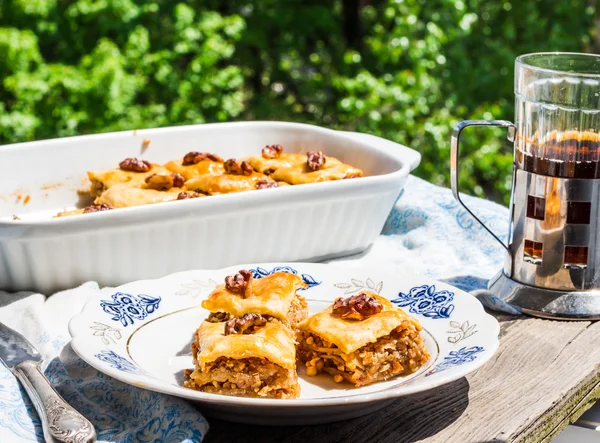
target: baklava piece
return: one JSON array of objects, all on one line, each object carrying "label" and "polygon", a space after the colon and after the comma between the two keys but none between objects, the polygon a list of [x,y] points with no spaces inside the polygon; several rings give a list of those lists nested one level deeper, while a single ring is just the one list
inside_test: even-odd
[{"label": "baklava piece", "polygon": [[336,382],[348,381],[358,387],[400,375],[407,375],[416,371],[428,361],[430,355],[420,334],[422,327],[419,322],[391,304],[387,299],[372,293],[364,293],[344,299],[339,298],[327,309],[308,318],[298,325],[298,359],[305,364],[307,375],[315,375],[322,372],[330,374]]},{"label": "baklava piece", "polygon": [[[166,172],[154,173],[147,176],[143,182],[139,183],[127,183],[114,185],[104,192],[95,200],[95,204],[106,204],[115,208],[119,208],[144,205],[178,200],[196,196],[197,198],[201,194],[184,192],[184,179],[180,174],[167,171]],[[181,196],[182,193],[186,194],[186,198]]]},{"label": "baklava piece", "polygon": [[159,190],[137,187],[133,187],[127,184],[116,185],[111,187],[95,200],[95,204],[108,204],[115,208],[121,208],[144,205],[178,200],[179,195],[183,190],[180,188],[174,188],[166,190]]},{"label": "baklava piece", "polygon": [[285,399],[298,397],[300,390],[296,369],[295,344],[293,335],[290,329],[275,319],[268,320],[258,314],[248,314],[242,317],[219,323],[203,322],[196,333],[196,339],[192,346],[192,353],[195,369],[186,373],[185,387],[210,393],[235,396]]},{"label": "baklava piece", "polygon": [[291,167],[301,165],[306,162],[306,156],[302,154],[284,153],[282,145],[268,145],[263,148],[260,156],[253,156],[246,159],[255,171],[267,175],[271,174],[281,167]]},{"label": "baklava piece", "polygon": [[308,316],[308,307],[305,298],[297,294],[297,290],[306,286],[301,277],[293,274],[282,272],[277,272],[259,279],[254,279],[251,272],[242,269],[239,273],[225,278],[225,283],[218,286],[202,303],[202,307],[211,313],[206,321],[213,322],[218,322],[241,317],[248,313],[255,313],[260,314],[267,318],[275,318],[293,327]]},{"label": "baklava piece", "polygon": [[363,173],[361,170],[345,164],[333,157],[327,157],[321,152],[308,152],[303,158],[303,162],[290,166],[278,167],[269,177],[276,181],[283,181],[293,185],[312,183],[353,178],[362,177]]},{"label": "baklava piece", "polygon": [[206,174],[224,174],[224,160],[216,154],[203,152],[189,152],[181,159],[168,162],[164,165],[167,170],[178,173],[187,180]]},{"label": "baklava piece", "polygon": [[113,169],[88,172],[88,177],[91,182],[90,193],[92,197],[98,197],[105,191],[114,185],[127,183],[132,184],[142,184],[146,178],[152,174],[169,172],[165,168],[160,165],[151,163],[145,160],[141,160],[136,158],[128,158],[119,163],[119,168]]},{"label": "baklava piece", "polygon": [[265,175],[254,171],[250,165],[245,161],[238,162],[236,159],[229,159],[223,163],[224,171],[221,173],[213,173],[200,175],[189,180],[185,184],[187,188],[193,191],[200,192],[211,195],[248,191],[264,188],[264,183],[277,183],[270,179]]}]

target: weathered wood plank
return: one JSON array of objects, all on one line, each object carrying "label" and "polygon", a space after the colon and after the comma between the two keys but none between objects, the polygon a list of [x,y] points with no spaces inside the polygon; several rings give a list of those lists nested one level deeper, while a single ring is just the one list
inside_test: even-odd
[{"label": "weathered wood plank", "polygon": [[537,319],[496,315],[501,323],[500,347],[494,358],[475,373],[466,378],[435,390],[402,398],[374,414],[349,421],[319,426],[270,428],[228,423],[210,419],[211,429],[207,437],[207,443],[232,442],[264,442],[301,443],[359,442],[396,443],[422,441],[429,443],[500,442],[536,443],[547,442],[591,406],[600,396],[600,323],[578,322],[559,322]]}]

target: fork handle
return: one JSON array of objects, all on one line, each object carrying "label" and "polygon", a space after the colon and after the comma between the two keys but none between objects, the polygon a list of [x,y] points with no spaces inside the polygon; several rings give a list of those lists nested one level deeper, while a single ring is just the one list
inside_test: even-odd
[{"label": "fork handle", "polygon": [[31,361],[24,361],[14,367],[13,371],[24,387],[38,413],[42,425],[45,441],[51,443],[63,442],[74,443],[90,443],[96,441],[96,434],[93,426],[87,419],[68,404],[56,391],[42,372],[39,363]]}]

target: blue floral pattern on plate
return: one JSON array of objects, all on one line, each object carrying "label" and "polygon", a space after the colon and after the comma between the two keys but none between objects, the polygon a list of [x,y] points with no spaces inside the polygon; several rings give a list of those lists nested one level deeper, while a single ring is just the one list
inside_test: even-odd
[{"label": "blue floral pattern on plate", "polygon": [[454,293],[446,290],[436,292],[435,285],[425,285],[413,287],[407,294],[400,292],[397,298],[390,301],[397,304],[401,307],[408,307],[411,313],[419,314],[432,319],[440,319],[449,318],[455,307],[453,303]]},{"label": "blue floral pattern on plate", "polygon": [[431,371],[426,374],[427,376],[450,369],[452,367],[475,361],[477,357],[485,349],[481,346],[472,346],[470,347],[464,347],[455,351],[450,351],[448,355],[444,357],[443,361],[434,367]]},{"label": "blue floral pattern on plate", "polygon": [[[285,272],[297,275],[298,271],[289,266],[278,266],[269,271],[260,267],[253,269],[248,270],[253,273],[253,277],[258,279],[272,274],[276,272]],[[305,288],[300,288],[299,290],[309,289],[309,288],[320,285],[322,282],[317,280],[309,274],[301,274],[302,280],[308,286]]]},{"label": "blue floral pattern on plate", "polygon": [[112,301],[106,300],[101,300],[100,305],[104,311],[112,316],[111,319],[115,321],[120,321],[124,327],[134,324],[135,320],[143,320],[150,314],[156,311],[159,307],[161,298],[142,294],[135,295],[119,292],[112,295]]},{"label": "blue floral pattern on plate", "polygon": [[114,368],[124,372],[135,374],[139,374],[140,370],[132,363],[130,361],[111,350],[102,350],[101,352],[95,355],[98,359],[110,365]]}]

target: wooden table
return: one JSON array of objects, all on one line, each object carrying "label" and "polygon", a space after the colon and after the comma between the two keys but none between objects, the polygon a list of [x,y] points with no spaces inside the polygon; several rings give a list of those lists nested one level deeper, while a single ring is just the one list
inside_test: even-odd
[{"label": "wooden table", "polygon": [[468,377],[432,391],[401,398],[384,409],[360,418],[327,425],[299,427],[268,427],[234,424],[213,419],[209,420],[211,427],[205,443],[256,442],[302,443],[356,442],[385,443],[424,442],[435,443],[548,442],[589,408],[600,398],[600,322],[561,322],[523,317],[516,317],[493,313],[501,324],[500,348],[492,360]]}]

